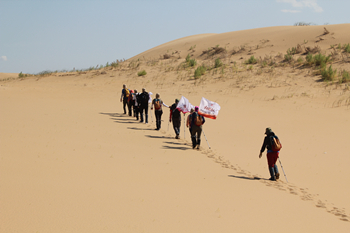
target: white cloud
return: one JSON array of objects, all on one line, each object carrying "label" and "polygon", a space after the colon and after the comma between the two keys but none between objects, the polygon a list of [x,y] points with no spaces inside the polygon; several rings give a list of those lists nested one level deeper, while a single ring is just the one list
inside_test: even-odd
[{"label": "white cloud", "polygon": [[[323,12],[323,8],[318,5],[317,0],[299,0],[301,1],[293,0],[276,0],[277,2],[281,2],[288,3],[292,4],[293,7],[300,8],[305,8],[305,7],[313,9],[316,12]],[[285,12],[284,10],[283,12]]]},{"label": "white cloud", "polygon": [[285,10],[281,10],[282,12],[287,13],[299,13],[302,11],[294,10],[289,10],[283,9]]},{"label": "white cloud", "polygon": [[6,61],[7,61],[7,56],[1,56],[1,60]]}]

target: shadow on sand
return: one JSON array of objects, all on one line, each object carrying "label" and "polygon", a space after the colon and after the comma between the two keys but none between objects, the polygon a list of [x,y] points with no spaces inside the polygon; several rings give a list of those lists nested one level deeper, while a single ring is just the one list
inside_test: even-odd
[{"label": "shadow on sand", "polygon": [[228,177],[236,178],[240,179],[251,180],[265,180],[263,178],[257,177],[252,177],[254,178],[250,177],[242,176],[228,175]]}]

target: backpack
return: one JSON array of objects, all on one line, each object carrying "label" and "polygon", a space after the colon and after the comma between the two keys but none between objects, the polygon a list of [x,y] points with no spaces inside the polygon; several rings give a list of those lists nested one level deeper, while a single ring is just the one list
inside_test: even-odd
[{"label": "backpack", "polygon": [[282,145],[279,139],[278,138],[273,136],[272,138],[271,136],[271,150],[276,152],[281,150],[282,146]]},{"label": "backpack", "polygon": [[140,99],[141,99],[140,103],[144,104],[142,105],[147,105],[148,103],[149,98],[149,94],[146,92],[142,92],[144,93],[140,94]]},{"label": "backpack", "polygon": [[194,121],[195,125],[200,126],[203,124],[203,120],[201,116],[197,113],[194,119]]},{"label": "backpack", "polygon": [[159,110],[161,108],[161,104],[159,99],[155,99],[154,102],[155,110]]},{"label": "backpack", "polygon": [[125,89],[125,97],[128,98],[130,94],[130,93],[129,89]]}]

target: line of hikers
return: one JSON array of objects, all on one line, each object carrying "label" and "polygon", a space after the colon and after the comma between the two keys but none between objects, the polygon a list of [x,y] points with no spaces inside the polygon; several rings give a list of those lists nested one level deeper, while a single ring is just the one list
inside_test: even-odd
[{"label": "line of hikers", "polygon": [[[156,130],[161,129],[161,117],[163,113],[162,106],[170,108],[169,122],[172,122],[174,130],[176,135],[175,138],[180,139],[181,114],[177,107],[179,100],[175,98],[175,103],[170,106],[166,105],[160,98],[159,92],[156,94],[156,98],[152,100],[149,93],[143,88],[141,93],[138,93],[137,90],[128,90],[124,83],[120,100],[123,104],[124,114],[127,114],[126,107],[128,111],[129,116],[134,116],[138,121],[140,115],[140,122],[144,122],[144,118],[143,113],[145,116],[145,123],[148,124],[148,113],[149,103],[151,103],[151,110],[155,109],[156,125]],[[266,134],[260,151],[259,158],[260,158],[267,147],[267,156],[269,171],[271,176],[269,180],[276,181],[280,176],[276,163],[279,156],[279,151],[282,147],[278,138],[270,128],[266,128],[265,133]],[[195,109],[191,109],[191,112],[187,118],[186,125],[189,129],[191,137],[193,150],[194,148],[200,149],[202,126],[205,122],[205,118],[198,113],[199,108],[196,105]]]},{"label": "line of hikers", "polygon": [[[124,83],[121,95],[120,101],[123,102],[123,106],[124,114],[128,114],[129,116],[133,116],[142,123],[148,123],[148,112],[149,104],[150,102],[152,111],[154,107],[154,112],[156,120],[156,130],[159,130],[161,127],[161,119],[163,112],[162,107],[170,108],[169,122],[172,122],[174,130],[176,135],[175,138],[180,139],[181,113],[177,108],[179,100],[175,98],[175,103],[170,106],[166,105],[160,98],[160,94],[158,93],[156,94],[155,99],[151,100],[151,93],[147,92],[145,88],[143,88],[141,94],[136,90],[129,90]],[[200,149],[202,126],[205,122],[205,118],[197,113],[199,109],[196,105],[195,109],[191,109],[191,112],[187,119],[186,125],[189,129],[191,136],[192,144],[192,148]]]}]

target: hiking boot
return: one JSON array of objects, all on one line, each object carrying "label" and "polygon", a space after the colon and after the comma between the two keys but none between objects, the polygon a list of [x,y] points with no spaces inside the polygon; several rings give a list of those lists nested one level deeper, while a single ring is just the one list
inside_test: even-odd
[{"label": "hiking boot", "polygon": [[197,145],[197,150],[201,149],[200,148],[200,145]]},{"label": "hiking boot", "polygon": [[274,175],[276,176],[276,180],[278,180],[280,176],[280,175],[281,174],[277,173]]},{"label": "hiking boot", "polygon": [[270,177],[269,180],[272,181],[276,181],[276,178],[274,177]]},{"label": "hiking boot", "polygon": [[196,145],[193,145],[192,148],[195,149]]}]

